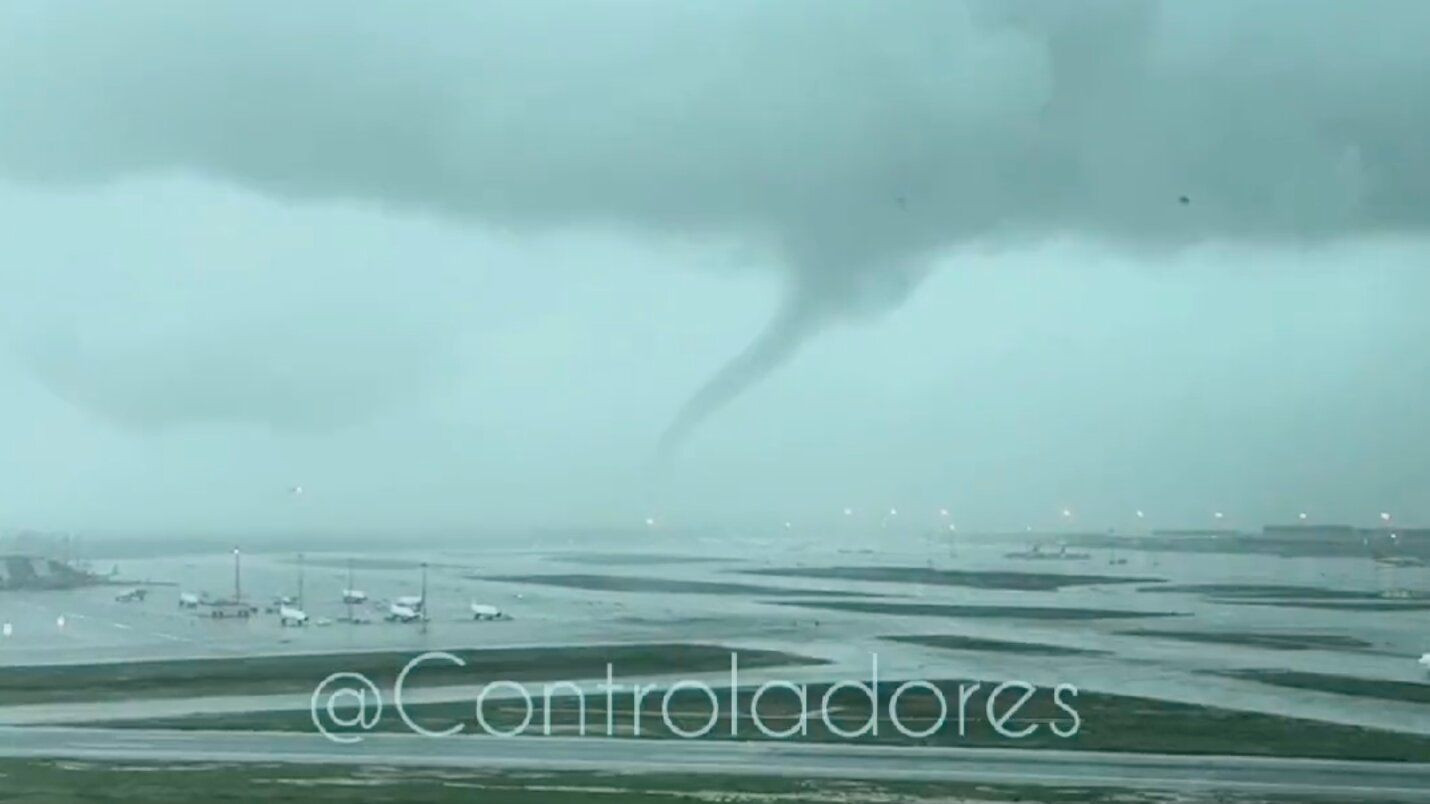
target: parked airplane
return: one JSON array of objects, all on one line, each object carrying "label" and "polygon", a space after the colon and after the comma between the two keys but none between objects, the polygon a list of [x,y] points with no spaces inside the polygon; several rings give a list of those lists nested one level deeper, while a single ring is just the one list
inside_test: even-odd
[{"label": "parked airplane", "polygon": [[122,603],[135,602],[142,602],[147,598],[148,590],[143,588],[136,588],[124,592],[116,596],[115,600]]},{"label": "parked airplane", "polygon": [[200,604],[200,597],[197,593],[181,592],[179,596],[178,604],[180,608],[197,608]]},{"label": "parked airplane", "polygon": [[409,605],[405,605],[400,602],[394,602],[389,605],[386,619],[391,622],[401,622],[406,623],[419,621],[422,617],[420,610]]},{"label": "parked airplane", "polygon": [[401,596],[394,599],[394,604],[420,612],[424,606],[424,600],[422,596]]},{"label": "parked airplane", "polygon": [[289,605],[285,604],[280,606],[279,610],[280,624],[283,626],[301,626],[307,624],[309,616],[300,609]]},{"label": "parked airplane", "polygon": [[502,610],[495,606],[473,602],[469,606],[475,620],[493,620],[504,619],[505,615]]}]

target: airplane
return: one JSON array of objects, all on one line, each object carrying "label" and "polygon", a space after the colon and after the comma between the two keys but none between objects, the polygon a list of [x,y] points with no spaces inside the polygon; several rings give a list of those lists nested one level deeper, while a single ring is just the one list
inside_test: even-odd
[{"label": "airplane", "polygon": [[197,608],[200,604],[200,595],[188,592],[181,592],[179,596],[178,604],[180,608]]},{"label": "airplane", "polygon": [[399,622],[406,623],[415,622],[423,618],[420,610],[404,604],[400,602],[393,602],[389,606],[386,618],[389,622]]},{"label": "airplane", "polygon": [[353,589],[344,589],[342,592],[342,602],[346,604],[361,604],[367,601],[368,597],[367,593],[361,590]]},{"label": "airplane", "polygon": [[469,606],[475,620],[493,620],[504,619],[505,615],[502,610],[495,606],[473,602]]},{"label": "airplane", "polygon": [[124,592],[116,596],[115,600],[122,603],[137,602],[142,602],[147,598],[148,590],[143,588],[136,588]]},{"label": "airplane", "polygon": [[1418,663],[1428,671],[1430,671],[1430,651],[1421,656]]},{"label": "airplane", "polygon": [[422,596],[401,596],[394,599],[394,604],[420,612],[424,606],[424,600]]},{"label": "airplane", "polygon": [[306,624],[309,619],[308,615],[300,609],[286,604],[282,604],[279,609],[280,624],[284,626],[301,626]]}]

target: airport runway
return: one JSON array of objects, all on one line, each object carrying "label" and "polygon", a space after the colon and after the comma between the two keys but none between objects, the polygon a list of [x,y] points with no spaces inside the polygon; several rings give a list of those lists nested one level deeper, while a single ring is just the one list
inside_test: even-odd
[{"label": "airport runway", "polygon": [[1386,763],[1195,756],[1140,755],[1006,749],[956,749],[780,743],[534,737],[512,738],[471,737],[442,739],[396,734],[371,734],[357,744],[339,745],[312,734],[225,732],[125,731],[36,727],[0,729],[0,757],[167,762],[295,762],[319,764],[448,767],[476,769],[770,775],[800,778],[886,779],[935,782],[994,782],[1048,786],[1122,787],[1187,792],[1225,791],[1346,801],[1361,800],[1430,801],[1430,764]]}]

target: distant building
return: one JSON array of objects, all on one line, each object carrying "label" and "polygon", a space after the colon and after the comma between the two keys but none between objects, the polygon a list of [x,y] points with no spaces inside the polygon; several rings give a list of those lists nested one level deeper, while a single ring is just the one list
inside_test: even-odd
[{"label": "distant building", "polygon": [[1388,543],[1404,548],[1430,548],[1430,528],[1412,528],[1380,527],[1360,531],[1360,535],[1372,544],[1379,543]]},{"label": "distant building", "polygon": [[1430,557],[1430,529],[1386,526],[1363,528],[1346,525],[1295,524],[1291,525],[1266,525],[1254,540],[1270,549],[1288,554],[1307,555],[1370,555],[1379,559],[1383,558]]},{"label": "distant building", "polygon": [[1408,528],[1384,526],[1369,528],[1358,528],[1348,525],[1295,524],[1291,525],[1264,525],[1261,536],[1268,539],[1321,540],[1369,542],[1394,541],[1405,543],[1430,544],[1430,528]]},{"label": "distant building", "polygon": [[1294,524],[1292,525],[1264,525],[1262,531],[1262,537],[1276,539],[1317,540],[1338,540],[1347,541],[1360,539],[1361,535],[1355,527],[1348,525]]},{"label": "distant building", "polygon": [[1152,537],[1171,539],[1234,538],[1242,535],[1240,531],[1233,529],[1161,529],[1152,531]]}]

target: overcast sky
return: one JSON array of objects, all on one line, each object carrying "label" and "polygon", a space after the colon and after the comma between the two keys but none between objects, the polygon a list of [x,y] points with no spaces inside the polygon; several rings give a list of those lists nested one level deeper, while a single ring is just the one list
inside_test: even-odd
[{"label": "overcast sky", "polygon": [[966,529],[1052,526],[1065,506],[1087,527],[1129,526],[1139,507],[1158,525],[1208,525],[1215,509],[1242,527],[1296,516],[1369,524],[1384,509],[1404,520],[1430,520],[1430,316],[1430,162],[1422,142],[1430,124],[1430,3],[1249,0],[1214,2],[520,2],[394,4],[209,2],[75,3],[15,0],[0,12],[0,527],[122,532],[494,528],[639,524],[649,515],[673,526],[828,523],[846,506],[932,518],[942,506]]}]

